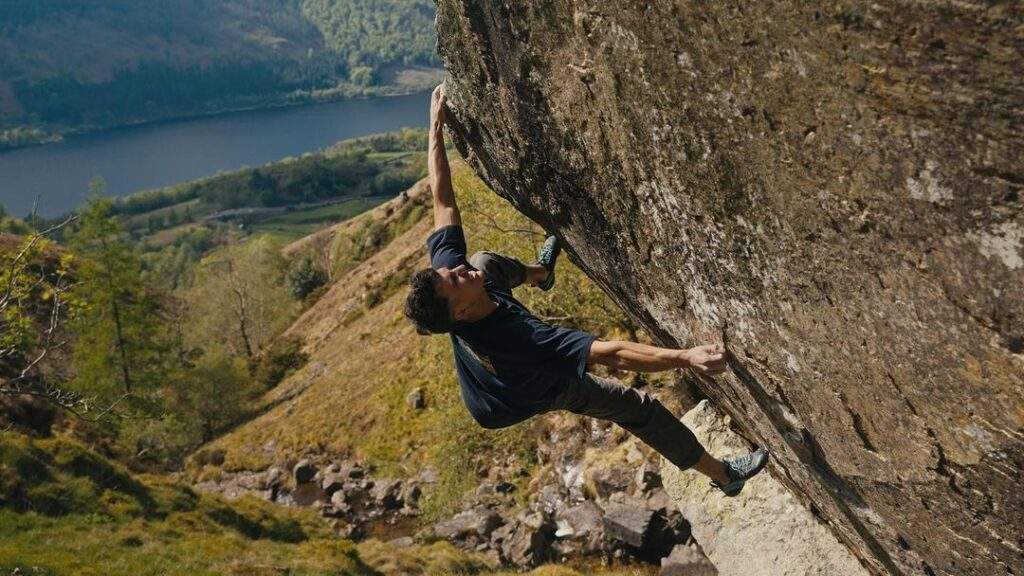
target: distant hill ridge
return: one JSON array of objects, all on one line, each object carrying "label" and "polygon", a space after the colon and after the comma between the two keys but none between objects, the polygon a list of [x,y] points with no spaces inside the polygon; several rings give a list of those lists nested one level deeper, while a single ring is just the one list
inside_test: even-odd
[{"label": "distant hill ridge", "polygon": [[410,89],[430,79],[430,75],[401,73],[405,69],[438,66],[434,51],[433,4],[427,0],[112,0],[97,2],[68,0],[14,0],[0,4],[0,147],[25,143],[18,140],[46,137],[27,133],[28,128],[43,128],[45,132],[102,127],[235,108],[281,103],[298,98],[332,98]]}]

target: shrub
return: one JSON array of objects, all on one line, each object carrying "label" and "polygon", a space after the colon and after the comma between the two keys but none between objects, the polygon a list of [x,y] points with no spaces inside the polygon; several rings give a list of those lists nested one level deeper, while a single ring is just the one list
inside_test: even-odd
[{"label": "shrub", "polygon": [[267,388],[273,387],[279,383],[289,374],[303,366],[308,359],[308,355],[301,351],[302,343],[301,339],[295,336],[290,336],[279,340],[273,343],[260,358],[256,368],[255,376],[257,380]]},{"label": "shrub", "polygon": [[316,265],[309,256],[297,261],[289,270],[287,274],[287,280],[290,291],[293,297],[298,300],[304,300],[306,296],[313,292],[318,288],[326,284],[328,278],[326,272]]},{"label": "shrub", "polygon": [[350,81],[360,86],[371,86],[375,84],[376,80],[374,71],[372,68],[364,66],[357,66],[352,68],[350,74]]}]

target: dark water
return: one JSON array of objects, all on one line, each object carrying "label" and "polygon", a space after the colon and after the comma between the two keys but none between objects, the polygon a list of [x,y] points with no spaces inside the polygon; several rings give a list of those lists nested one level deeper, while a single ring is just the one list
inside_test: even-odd
[{"label": "dark water", "polygon": [[140,126],[69,138],[64,142],[0,154],[0,202],[12,215],[23,216],[30,211],[34,200],[39,197],[38,212],[44,216],[54,216],[71,210],[81,204],[87,194],[89,180],[99,175],[106,181],[108,194],[119,196],[142,190],[161,187],[246,166],[253,166],[325,147],[339,140],[408,127],[421,127],[427,125],[429,92],[414,95],[313,105],[295,108],[234,113],[213,117]]}]

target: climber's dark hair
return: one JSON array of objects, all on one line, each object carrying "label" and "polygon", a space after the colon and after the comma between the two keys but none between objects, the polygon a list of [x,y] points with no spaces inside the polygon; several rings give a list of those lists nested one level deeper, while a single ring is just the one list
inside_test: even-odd
[{"label": "climber's dark hair", "polygon": [[436,334],[449,332],[452,327],[450,308],[446,299],[437,293],[436,287],[441,275],[431,268],[425,268],[414,273],[410,279],[410,290],[404,306],[404,315],[414,323],[417,333],[425,335],[432,333]]}]

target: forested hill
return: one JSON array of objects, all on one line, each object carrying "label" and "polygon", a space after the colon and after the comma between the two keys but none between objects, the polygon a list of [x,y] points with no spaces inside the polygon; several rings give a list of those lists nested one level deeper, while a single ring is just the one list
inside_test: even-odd
[{"label": "forested hill", "polygon": [[410,74],[408,70],[438,65],[434,52],[433,5],[429,0],[10,0],[0,3],[0,149],[76,129],[89,129],[243,107],[276,104],[294,100],[321,99],[413,89],[430,81],[422,75]]}]

